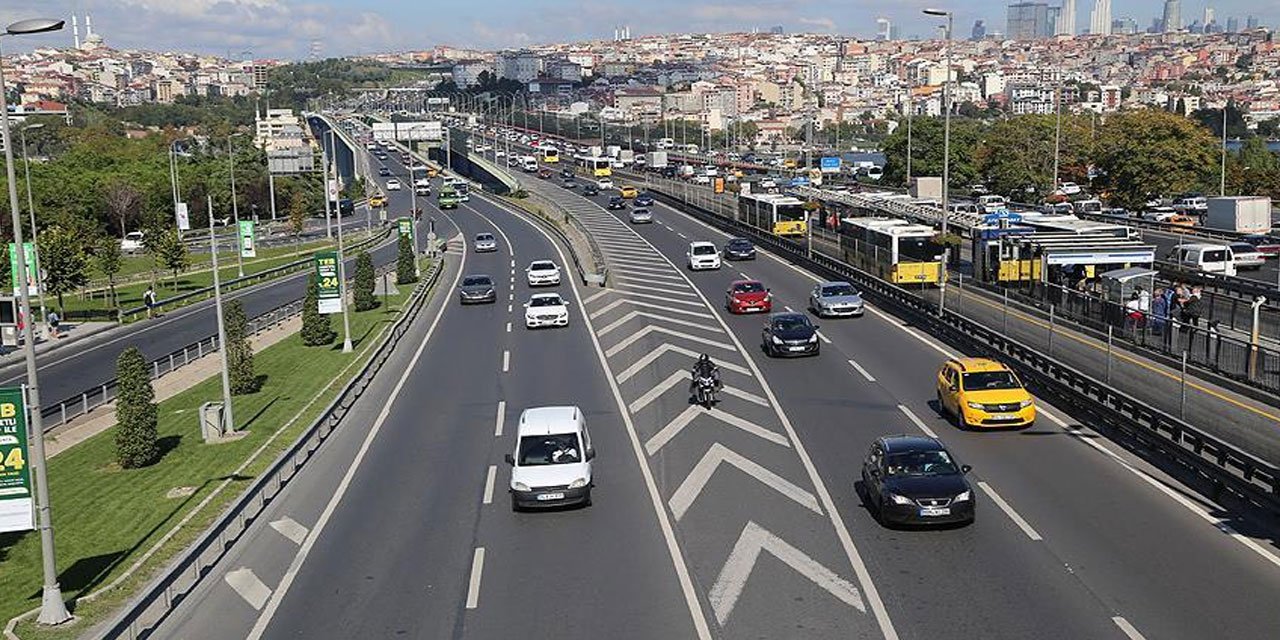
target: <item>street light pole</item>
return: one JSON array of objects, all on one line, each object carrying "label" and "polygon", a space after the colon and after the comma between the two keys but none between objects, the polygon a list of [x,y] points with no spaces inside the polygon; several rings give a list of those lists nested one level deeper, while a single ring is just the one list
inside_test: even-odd
[{"label": "street light pole", "polygon": [[[239,228],[238,207],[236,195],[235,178],[234,152],[232,144],[232,140],[237,134],[228,135],[228,151],[230,170],[231,200],[233,212],[234,230],[236,239],[235,246],[237,259],[238,277],[244,278],[243,259],[242,252],[239,247],[241,241]],[[213,245],[213,250],[216,254],[216,245]]]},{"label": "street light pole", "polygon": [[1221,157],[1220,174],[1220,196],[1225,196],[1225,176],[1227,148],[1227,111],[1228,101],[1223,108],[1222,131]]},{"label": "street light pole", "polygon": [[[71,617],[66,608],[58,581],[45,449],[43,423],[41,411],[33,326],[31,319],[30,299],[15,173],[3,68],[0,64],[0,125],[5,143],[6,172],[18,272],[17,282],[20,314],[26,319],[23,330],[29,424],[29,432],[36,435],[31,439],[32,457],[31,463],[35,473],[35,506],[41,543],[43,581],[40,611],[37,618],[38,624],[55,625],[68,621]],[[10,24],[2,35],[23,35],[60,30],[64,24],[62,20],[32,19]]]},{"label": "street light pole", "polygon": [[1055,87],[1055,108],[1056,116],[1054,148],[1053,169],[1053,180],[1052,191],[1056,193],[1059,187],[1060,181],[1059,173],[1060,159],[1060,147],[1062,118],[1061,99],[1061,90],[1062,80],[1060,75],[1057,85]]},{"label": "street light pole", "polygon": [[41,314],[41,326],[47,326],[47,309],[43,282],[37,229],[30,173],[30,163],[25,138],[25,131],[29,129],[36,129],[41,128],[45,125],[36,123],[23,127],[20,130],[21,147],[23,158],[25,179],[33,247],[36,247],[33,263],[37,276],[37,282],[41,285],[37,288]]},{"label": "street light pole", "polygon": [[946,53],[945,59],[944,95],[943,99],[944,113],[944,156],[942,190],[942,218],[941,233],[944,235],[948,233],[949,206],[950,132],[951,108],[950,94],[952,67],[951,62],[951,41],[953,21],[953,14],[949,11],[929,8],[923,10],[923,14],[935,16],[945,16],[947,20],[945,38]]},{"label": "street light pole", "polygon": [[224,405],[223,414],[223,433],[229,433],[233,431],[235,426],[231,396],[229,377],[228,346],[226,339],[226,335],[217,259],[216,242],[214,230],[212,196],[207,194],[207,207],[209,214],[209,234],[211,246],[215,246],[212,255],[213,285],[215,297],[215,309],[217,320],[218,341],[220,346],[221,378]]}]

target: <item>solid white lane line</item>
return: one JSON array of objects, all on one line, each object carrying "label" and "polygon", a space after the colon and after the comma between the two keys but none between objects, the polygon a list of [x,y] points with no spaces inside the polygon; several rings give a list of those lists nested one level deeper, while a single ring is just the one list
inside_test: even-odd
[{"label": "solid white lane line", "polygon": [[251,606],[256,610],[261,611],[263,607],[270,599],[272,592],[249,568],[241,568],[224,574],[224,581]]},{"label": "solid white lane line", "polygon": [[1024,519],[988,484],[984,481],[979,481],[977,484],[998,507],[1033,541],[1041,541],[1043,537]]},{"label": "solid white lane line", "polygon": [[918,417],[907,407],[905,405],[899,404],[898,409],[916,426],[928,436],[936,439],[937,435]]},{"label": "solid white lane line", "polygon": [[488,467],[483,496],[483,504],[491,504],[492,500],[496,477],[497,468],[495,464]]},{"label": "solid white lane line", "polygon": [[875,382],[876,380],[867,370],[853,359],[849,359],[848,361],[850,365],[854,368],[869,382]]},{"label": "solid white lane line", "polygon": [[[385,423],[395,403],[435,332],[444,312],[451,305],[441,304],[425,336],[394,386],[388,400],[375,420],[322,513],[284,575],[279,584],[245,640],[259,640],[262,636],[310,551],[348,489],[371,445]],[[467,254],[463,253],[460,265],[450,289],[456,289],[464,272]]]},{"label": "solid white lane line", "polygon": [[1130,640],[1145,640],[1144,636],[1130,623],[1123,617],[1119,616],[1113,616],[1112,620]]},{"label": "solid white lane line", "polygon": [[273,521],[269,523],[273,529],[296,544],[301,545],[305,539],[308,532],[307,528],[286,515],[278,520]]},{"label": "solid white lane line", "polygon": [[509,350],[504,350],[503,355],[503,366],[502,370],[504,373],[509,372],[510,366],[510,354]]},{"label": "solid white lane line", "polygon": [[505,420],[506,405],[505,400],[501,400],[498,404],[495,425],[496,423],[494,437],[500,437],[503,435],[503,431]]},{"label": "solid white lane line", "polygon": [[479,593],[484,562],[485,552],[485,547],[477,547],[474,552],[466,600],[466,609],[473,609],[477,608],[479,599]]}]

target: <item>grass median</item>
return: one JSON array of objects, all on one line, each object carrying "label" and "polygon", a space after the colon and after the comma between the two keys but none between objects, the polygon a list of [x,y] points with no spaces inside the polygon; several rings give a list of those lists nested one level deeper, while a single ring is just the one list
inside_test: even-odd
[{"label": "grass median", "polygon": [[[73,638],[109,615],[179,552],[197,538],[240,492],[306,429],[371,354],[383,333],[397,318],[413,287],[403,286],[377,309],[350,315],[355,355],[341,353],[341,335],[332,347],[305,347],[298,332],[255,355],[256,372],[266,378],[260,391],[233,399],[238,425],[249,434],[239,440],[218,444],[203,444],[197,422],[198,406],[204,402],[221,400],[220,378],[215,375],[159,405],[159,433],[163,458],[145,469],[123,470],[115,464],[114,427],[49,460],[49,472],[61,587],[69,601],[84,597],[115,580],[186,516],[195,515],[131,576],[109,592],[75,607],[77,623],[44,629],[27,620],[18,627],[22,638],[56,639]],[[34,531],[21,534],[0,534],[0,621],[40,605],[40,538]],[[236,470],[257,452],[251,463],[237,475]],[[341,332],[341,320],[335,317],[334,326]]]}]

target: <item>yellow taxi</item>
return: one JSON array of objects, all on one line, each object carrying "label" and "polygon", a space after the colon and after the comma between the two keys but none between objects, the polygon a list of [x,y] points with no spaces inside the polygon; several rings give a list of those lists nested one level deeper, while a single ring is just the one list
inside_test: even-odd
[{"label": "yellow taxi", "polygon": [[374,208],[379,207],[385,207],[387,203],[387,198],[383,195],[374,195],[369,198],[368,203],[369,206]]},{"label": "yellow taxi", "polygon": [[631,199],[637,197],[639,191],[633,186],[625,185],[619,188],[620,196],[623,198]]},{"label": "yellow taxi", "polygon": [[438,176],[438,169],[434,167],[427,167],[427,178],[434,178]]},{"label": "yellow taxi", "polygon": [[1024,427],[1032,425],[1036,417],[1035,403],[1014,372],[1000,362],[984,358],[962,358],[949,360],[942,365],[937,377],[937,396],[942,413],[954,417],[960,428],[997,427]]}]

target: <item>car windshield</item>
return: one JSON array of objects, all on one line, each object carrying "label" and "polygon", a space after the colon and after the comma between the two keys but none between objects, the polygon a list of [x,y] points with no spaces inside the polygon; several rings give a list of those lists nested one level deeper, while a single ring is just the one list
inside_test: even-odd
[{"label": "car windshield", "polygon": [[833,285],[831,286],[824,286],[822,289],[822,296],[825,297],[850,296],[854,296],[858,295],[851,285]]},{"label": "car windshield", "polygon": [[807,318],[800,315],[792,315],[774,319],[773,324],[774,331],[791,331],[805,328],[811,326]]},{"label": "car windshield", "polygon": [[946,451],[936,450],[934,451],[914,451],[888,455],[886,461],[886,475],[891,476],[928,476],[953,475],[960,472]]},{"label": "car windshield", "polygon": [[728,242],[728,246],[732,248],[741,250],[750,248],[752,246],[750,242],[744,239],[733,239]]},{"label": "car windshield", "polygon": [[765,287],[760,282],[745,282],[743,283],[736,283],[733,287],[734,292],[743,293],[759,293],[765,291]]},{"label": "car windshield", "polygon": [[716,253],[716,250],[714,246],[706,245],[698,245],[693,247],[692,252],[695,255],[710,255]]},{"label": "car windshield", "polygon": [[649,210],[644,208],[637,208],[639,209],[634,209],[632,215],[641,216],[645,215],[649,215]]},{"label": "car windshield", "polygon": [[489,234],[480,234],[476,236],[476,240],[482,242],[491,241],[495,240],[493,236]]},{"label": "car windshield", "polygon": [[563,306],[563,302],[561,297],[552,295],[554,296],[541,296],[532,298],[530,302],[530,307],[540,307]]},{"label": "car windshield", "polygon": [[1234,253],[1238,254],[1243,253],[1256,253],[1257,251],[1255,247],[1248,243],[1231,243],[1230,247]]},{"label": "car windshield", "polygon": [[463,279],[462,286],[466,287],[471,286],[492,286],[492,280],[487,276],[469,276]]},{"label": "car windshield", "polygon": [[581,462],[580,449],[576,433],[539,436],[527,436],[520,439],[517,461],[519,466],[540,466],[560,464],[571,464]]},{"label": "car windshield", "polygon": [[544,271],[553,270],[556,268],[553,262],[546,261],[540,261],[531,263],[530,270],[535,271]]},{"label": "car windshield", "polygon": [[1010,371],[992,371],[990,372],[976,372],[963,374],[963,385],[966,390],[984,390],[1015,389],[1020,388],[1020,384]]}]

